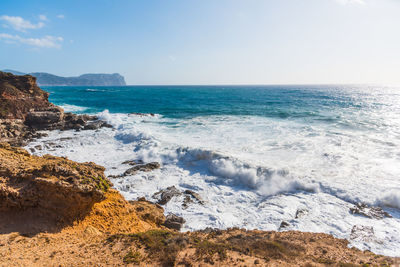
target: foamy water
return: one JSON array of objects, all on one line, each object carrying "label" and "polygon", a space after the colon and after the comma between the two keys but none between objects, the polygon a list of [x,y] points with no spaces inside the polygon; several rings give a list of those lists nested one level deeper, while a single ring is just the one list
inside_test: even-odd
[{"label": "foamy water", "polygon": [[[105,111],[98,113],[99,117],[113,125],[114,129],[103,128],[97,131],[80,131],[50,132],[48,137],[32,142],[28,147],[42,144],[44,150],[36,150],[35,154],[50,154],[67,157],[77,161],[93,161],[106,167],[106,175],[119,175],[130,167],[121,163],[127,160],[157,161],[163,165],[160,169],[111,180],[116,188],[128,199],[135,199],[143,196],[152,201],[156,201],[153,194],[172,185],[183,191],[189,189],[199,193],[205,204],[192,203],[186,208],[182,207],[184,196],[175,197],[164,206],[166,213],[174,213],[187,219],[183,230],[195,230],[207,227],[227,228],[236,226],[249,229],[278,230],[282,220],[289,223],[287,230],[295,230],[330,233],[337,237],[350,239],[351,228],[355,225],[373,226],[376,236],[369,241],[352,240],[350,245],[387,255],[400,257],[400,121],[397,113],[399,109],[393,99],[385,98],[387,102],[359,102],[360,108],[348,111],[345,103],[341,103],[345,109],[316,110],[318,116],[312,114],[305,118],[238,114],[200,114],[196,116],[145,116]],[[351,214],[349,210],[358,201],[381,207],[394,217],[379,220]],[[43,146],[48,141],[56,142],[60,147]],[[297,210],[306,210],[301,217],[295,219]],[[364,100],[371,98],[371,94],[365,94]]]}]

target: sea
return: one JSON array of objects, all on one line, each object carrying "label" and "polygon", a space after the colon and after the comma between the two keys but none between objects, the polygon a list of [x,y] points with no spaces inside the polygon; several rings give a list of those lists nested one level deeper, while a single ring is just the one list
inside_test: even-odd
[{"label": "sea", "polygon": [[[115,187],[130,201],[141,197],[156,202],[155,193],[172,186],[182,191],[189,190],[198,193],[202,200],[183,205],[185,194],[175,197],[164,206],[166,214],[173,213],[187,220],[182,231],[203,229],[208,227],[224,229],[231,227],[281,231],[294,230],[325,233],[349,240],[349,245],[390,256],[400,256],[400,88],[380,85],[283,85],[255,86],[148,86],[100,87],[41,87],[50,93],[49,100],[69,112],[94,114],[114,127],[87,131],[51,131],[48,136],[28,144],[27,148],[42,146],[41,150],[35,149],[33,155],[51,154],[82,162],[92,161],[105,167],[107,175],[119,175],[132,166],[121,164],[129,159],[139,162],[159,162],[162,168],[149,172],[139,172],[133,175],[111,179]],[[392,216],[381,219],[370,218],[351,213],[350,209],[358,202],[381,208]],[[357,225],[370,230],[356,237],[352,233]],[[280,227],[283,221],[289,225],[284,228]]]}]

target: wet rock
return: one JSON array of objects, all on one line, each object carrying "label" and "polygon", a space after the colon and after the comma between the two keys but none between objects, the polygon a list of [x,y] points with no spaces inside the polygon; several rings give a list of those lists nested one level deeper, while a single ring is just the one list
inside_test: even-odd
[{"label": "wet rock", "polygon": [[109,128],[113,128],[111,127],[113,126],[103,121],[97,120],[99,121],[94,121],[86,124],[83,128],[83,130],[96,130],[103,127]]},{"label": "wet rock", "polygon": [[299,209],[296,211],[295,218],[296,219],[300,218],[308,214],[309,211],[306,209]]},{"label": "wet rock", "polygon": [[191,190],[185,190],[184,193],[189,195],[191,196],[201,204],[204,205],[204,201],[203,200],[199,194]]},{"label": "wet rock", "polygon": [[148,172],[161,167],[160,163],[156,162],[152,162],[150,163],[138,165],[135,166],[126,170],[122,176],[134,175],[135,174],[139,171]]},{"label": "wet rock", "polygon": [[66,141],[74,139],[71,137],[65,137],[58,139],[61,141]]},{"label": "wet rock", "polygon": [[128,160],[123,162],[122,163],[122,164],[131,165],[133,166],[139,164],[143,164],[143,161],[141,160]]},{"label": "wet rock", "polygon": [[134,167],[132,167],[127,170],[122,174],[116,175],[110,175],[107,177],[112,178],[119,178],[131,175],[135,175],[137,172],[141,171],[145,172],[149,172],[155,169],[157,169],[161,167],[160,163],[156,162],[153,162],[145,164],[138,164],[136,165],[134,161],[127,161],[122,164],[125,164],[134,165]]},{"label": "wet rock", "polygon": [[46,148],[62,148],[62,146],[54,142],[49,142],[45,143]]},{"label": "wet rock", "polygon": [[131,113],[127,114],[130,116],[134,115],[135,116],[150,116],[154,117],[154,114],[152,113]]},{"label": "wet rock", "polygon": [[190,196],[185,196],[184,200],[182,205],[183,209],[187,209],[189,206],[189,204],[194,203],[194,202]]},{"label": "wet rock", "polygon": [[177,216],[173,214],[171,214],[166,216],[166,219],[163,225],[168,228],[172,229],[177,230],[179,231],[182,227],[185,222],[184,218]]},{"label": "wet rock", "polygon": [[157,203],[161,205],[164,205],[168,203],[173,197],[182,195],[182,192],[175,187],[176,186],[172,186],[158,192],[153,195],[153,198],[159,198],[158,202]]},{"label": "wet rock", "polygon": [[279,229],[284,229],[289,227],[290,225],[288,222],[284,221],[282,221],[280,225]]},{"label": "wet rock", "polygon": [[352,208],[350,208],[350,213],[355,214],[362,215],[369,218],[380,219],[382,219],[386,217],[390,218],[392,217],[389,213],[385,212],[382,208],[369,206],[367,204],[363,203],[358,203]]}]

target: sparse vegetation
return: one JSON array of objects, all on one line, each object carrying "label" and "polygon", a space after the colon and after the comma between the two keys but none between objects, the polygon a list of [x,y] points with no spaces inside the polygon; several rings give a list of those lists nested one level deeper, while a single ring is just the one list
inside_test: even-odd
[{"label": "sparse vegetation", "polygon": [[200,259],[204,259],[208,262],[211,262],[215,254],[217,254],[220,260],[224,261],[227,257],[227,249],[229,248],[226,244],[212,242],[207,240],[203,240],[196,244],[196,254]]},{"label": "sparse vegetation", "polygon": [[134,252],[130,251],[124,256],[123,261],[124,263],[128,264],[130,263],[139,264],[142,258],[142,256],[139,251]]}]

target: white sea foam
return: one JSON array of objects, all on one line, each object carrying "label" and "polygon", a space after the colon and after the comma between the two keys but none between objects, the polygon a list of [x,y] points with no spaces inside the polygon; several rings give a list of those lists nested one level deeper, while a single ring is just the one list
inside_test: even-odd
[{"label": "white sea foam", "polygon": [[384,193],[381,197],[378,198],[376,202],[379,205],[400,209],[400,190],[399,188],[397,189],[393,189],[389,191]]},{"label": "white sea foam", "polygon": [[85,91],[92,92],[104,92],[107,90],[103,89],[99,89],[87,88],[89,89],[85,89]]},{"label": "white sea foam", "polygon": [[67,104],[63,104],[59,106],[63,108],[65,112],[83,112],[87,110],[88,108],[86,107],[73,105]]},{"label": "white sea foam", "polygon": [[[183,120],[166,118],[159,116],[142,116],[123,114],[115,114],[105,111],[97,115],[113,125],[114,129],[105,128],[98,131],[80,131],[50,132],[48,137],[29,144],[31,148],[49,141],[58,143],[60,148],[44,147],[35,154],[52,154],[67,157],[77,161],[93,161],[106,167],[106,174],[121,174],[129,167],[121,163],[127,160],[159,161],[163,167],[152,172],[140,172],[134,175],[112,180],[115,186],[128,200],[143,196],[150,200],[157,201],[152,197],[155,192],[173,185],[182,190],[190,189],[199,193],[205,201],[204,205],[195,202],[186,209],[182,207],[183,196],[174,198],[164,206],[167,213],[174,213],[186,219],[185,230],[201,229],[205,227],[215,227],[224,228],[236,226],[251,229],[278,230],[282,220],[289,221],[291,230],[296,230],[329,233],[341,238],[349,238],[353,225],[373,226],[378,242],[351,241],[351,245],[392,256],[400,256],[400,196],[399,192],[400,182],[399,154],[400,140],[393,133],[355,132],[351,129],[320,125],[310,125],[288,121],[246,116],[210,116]],[[348,209],[358,201],[380,205],[394,217],[378,220],[352,215]],[[295,218],[297,209],[308,209],[307,214],[300,218]],[[67,141],[61,137],[74,137]]]}]

